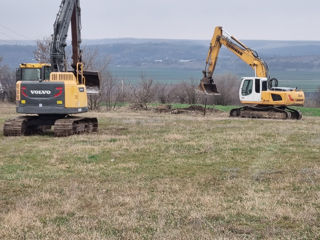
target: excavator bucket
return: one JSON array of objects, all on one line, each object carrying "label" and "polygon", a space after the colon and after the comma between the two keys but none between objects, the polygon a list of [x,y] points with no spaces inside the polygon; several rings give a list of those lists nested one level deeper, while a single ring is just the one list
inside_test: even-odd
[{"label": "excavator bucket", "polygon": [[87,93],[90,94],[98,94],[100,90],[100,86],[101,80],[100,74],[99,72],[91,71],[84,71],[83,76],[84,74],[85,80],[85,84],[87,89]]},{"label": "excavator bucket", "polygon": [[220,95],[220,93],[218,92],[216,84],[214,84],[213,80],[206,77],[205,76],[202,80],[201,78],[200,84],[198,86],[198,90],[204,93],[204,94],[211,95]]}]

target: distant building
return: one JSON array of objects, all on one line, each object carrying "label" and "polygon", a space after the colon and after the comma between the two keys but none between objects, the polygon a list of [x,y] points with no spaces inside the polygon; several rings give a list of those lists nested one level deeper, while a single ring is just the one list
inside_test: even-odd
[{"label": "distant building", "polygon": [[188,63],[193,61],[189,59],[188,59],[181,59],[180,58],[179,63]]}]

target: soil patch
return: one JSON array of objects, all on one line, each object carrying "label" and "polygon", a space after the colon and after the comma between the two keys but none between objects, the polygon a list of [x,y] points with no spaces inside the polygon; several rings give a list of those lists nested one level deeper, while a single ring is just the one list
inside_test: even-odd
[{"label": "soil patch", "polygon": [[153,109],[157,112],[161,112],[159,113],[166,112],[173,114],[182,114],[199,113],[204,114],[205,112],[208,113],[219,113],[223,112],[223,111],[213,108],[204,108],[203,106],[197,105],[192,105],[186,108],[172,108],[172,105],[160,105]]}]

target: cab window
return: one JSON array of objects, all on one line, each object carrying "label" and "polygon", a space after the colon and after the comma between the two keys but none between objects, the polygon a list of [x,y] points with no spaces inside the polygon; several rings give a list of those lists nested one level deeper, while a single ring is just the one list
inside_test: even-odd
[{"label": "cab window", "polygon": [[255,91],[256,93],[260,93],[260,79],[255,79]]},{"label": "cab window", "polygon": [[44,80],[49,80],[50,79],[51,67],[49,66],[45,66],[44,69]]},{"label": "cab window", "polygon": [[245,80],[242,87],[241,94],[244,96],[250,95],[252,93],[253,81],[254,80]]},{"label": "cab window", "polygon": [[22,76],[21,74],[22,79],[20,80],[25,81],[37,81],[41,79],[41,69],[35,68],[22,68],[21,70],[22,72]]},{"label": "cab window", "polygon": [[262,84],[262,91],[267,91],[267,81],[263,81]]}]

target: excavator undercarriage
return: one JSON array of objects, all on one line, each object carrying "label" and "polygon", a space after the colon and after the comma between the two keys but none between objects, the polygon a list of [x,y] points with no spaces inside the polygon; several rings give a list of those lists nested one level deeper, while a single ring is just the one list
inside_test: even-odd
[{"label": "excavator undercarriage", "polygon": [[299,120],[303,117],[300,111],[286,106],[271,106],[261,105],[257,105],[255,106],[246,106],[238,108],[232,109],[230,112],[230,117],[254,118],[276,119],[288,119]]},{"label": "excavator undercarriage", "polygon": [[59,137],[64,137],[76,134],[98,132],[98,122],[96,118],[77,117],[66,115],[34,115],[32,116],[24,116],[18,117],[14,119],[10,119],[5,122],[3,130],[4,136],[25,136],[37,134],[44,134],[49,132],[53,128],[54,136]]}]

